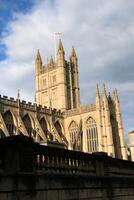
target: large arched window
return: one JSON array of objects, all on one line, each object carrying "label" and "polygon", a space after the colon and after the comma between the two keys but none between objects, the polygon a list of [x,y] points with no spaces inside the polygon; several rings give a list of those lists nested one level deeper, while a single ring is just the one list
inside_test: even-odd
[{"label": "large arched window", "polygon": [[14,134],[15,128],[14,124],[13,117],[10,111],[7,111],[3,116],[6,126],[10,136],[12,136]]},{"label": "large arched window", "polygon": [[94,119],[90,117],[89,117],[86,124],[87,139],[88,145],[88,151],[90,152],[94,152],[98,151],[98,136],[97,125]]},{"label": "large arched window", "polygon": [[73,146],[77,138],[78,130],[78,126],[76,122],[74,121],[73,120],[69,126],[69,130],[70,140],[71,146]]},{"label": "large arched window", "polygon": [[33,136],[32,133],[32,129],[33,131],[32,127],[31,120],[28,114],[26,114],[23,118],[23,120],[24,124],[29,136],[32,137]]},{"label": "large arched window", "polygon": [[51,141],[53,140],[53,138],[52,134],[48,131],[47,124],[47,123],[44,117],[42,119],[41,117],[40,124],[43,131],[46,136],[47,139]]}]

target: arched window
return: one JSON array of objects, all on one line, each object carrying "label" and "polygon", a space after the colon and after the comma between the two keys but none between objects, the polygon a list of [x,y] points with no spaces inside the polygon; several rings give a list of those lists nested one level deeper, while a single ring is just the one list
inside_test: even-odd
[{"label": "arched window", "polygon": [[28,114],[26,114],[23,118],[23,120],[24,124],[29,136],[32,137],[33,136],[32,133],[33,132],[32,129],[33,131],[32,127],[31,120]]},{"label": "arched window", "polygon": [[70,140],[71,146],[73,146],[76,140],[78,132],[78,126],[76,122],[74,121],[72,121],[69,127]]},{"label": "arched window", "polygon": [[94,119],[90,117],[89,118],[87,121],[86,128],[87,135],[88,149],[89,152],[94,152],[98,151],[98,136],[97,125]]},{"label": "arched window", "polygon": [[14,124],[13,117],[10,111],[7,111],[3,116],[6,126],[10,136],[12,136],[14,134],[15,128]]},{"label": "arched window", "polygon": [[44,117],[42,119],[41,117],[40,123],[41,127],[45,134],[47,139],[51,141],[53,140],[53,138],[52,134],[48,131],[47,124],[47,123]]}]

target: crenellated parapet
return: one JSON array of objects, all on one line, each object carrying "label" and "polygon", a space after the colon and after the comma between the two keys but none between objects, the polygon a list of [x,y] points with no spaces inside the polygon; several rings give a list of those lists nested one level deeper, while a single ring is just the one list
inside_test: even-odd
[{"label": "crenellated parapet", "polygon": [[78,108],[76,108],[69,110],[64,111],[63,114],[65,114],[65,116],[71,116],[78,115],[82,114],[96,111],[96,105],[92,104],[88,105],[85,105],[81,106]]},{"label": "crenellated parapet", "polygon": [[[64,115],[62,111],[55,108],[51,108],[46,106],[38,105],[36,105],[36,104],[32,102],[28,102],[23,100],[19,100],[19,105],[20,109],[23,109],[35,112],[37,112],[50,115],[52,114],[57,117],[63,118],[64,116]],[[16,99],[12,97],[10,97],[3,95],[4,96],[0,95],[0,104],[2,104],[4,106],[16,107],[17,109],[18,105],[18,100],[16,97]],[[2,113],[2,110],[1,111]],[[3,111],[4,113],[4,110]]]}]

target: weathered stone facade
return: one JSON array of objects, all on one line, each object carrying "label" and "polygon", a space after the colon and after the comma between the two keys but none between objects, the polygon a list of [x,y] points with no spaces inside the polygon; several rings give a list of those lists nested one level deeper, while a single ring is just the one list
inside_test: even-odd
[{"label": "weathered stone facade", "polygon": [[110,156],[123,159],[127,159],[127,150],[124,138],[124,133],[120,109],[120,105],[117,90],[114,90],[112,97],[106,93],[105,83],[103,86],[103,93],[100,95],[98,84],[96,88],[96,101],[94,105],[90,105],[84,106],[80,105],[80,96],[78,72],[78,62],[75,50],[73,47],[69,61],[69,62],[65,60],[65,54],[61,40],[60,39],[57,55],[57,61],[54,61],[52,57],[48,63],[44,66],[39,52],[38,51],[35,63],[36,97],[36,103],[27,103],[24,101],[20,101],[19,95],[15,101],[13,98],[9,99],[6,97],[0,97],[0,114],[1,136],[3,136],[22,134],[33,137],[35,141],[46,144],[49,141],[57,141],[66,145],[70,149],[80,150],[88,153],[99,151],[107,152]]}]

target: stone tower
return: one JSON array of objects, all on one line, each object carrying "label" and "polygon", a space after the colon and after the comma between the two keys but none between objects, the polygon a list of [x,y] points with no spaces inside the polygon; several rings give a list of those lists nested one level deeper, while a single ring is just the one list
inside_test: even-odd
[{"label": "stone tower", "polygon": [[78,71],[78,65],[76,53],[74,48],[72,48],[72,51],[68,62],[65,59],[65,54],[63,46],[61,40],[59,40],[59,43],[57,53],[57,59],[55,62],[52,57],[50,59],[46,65],[42,65],[42,62],[41,57],[39,51],[38,51],[35,63],[36,72],[35,76],[36,82],[36,94],[37,104],[40,104],[44,106],[51,107],[63,110],[66,110],[74,108],[78,108],[80,105],[80,99]]},{"label": "stone tower", "polygon": [[[87,105],[84,106],[80,104],[79,78],[78,73],[78,61],[76,53],[74,47],[72,47],[68,62],[65,58],[65,54],[63,46],[60,39],[57,52],[57,58],[55,62],[52,57],[49,60],[46,65],[43,65],[41,57],[39,51],[38,51],[35,63],[36,69],[36,96],[37,104],[44,106],[60,109],[63,113],[63,127],[58,125],[56,130],[58,130],[60,135],[64,136],[68,142],[68,149],[81,150],[85,152],[95,152],[100,151],[107,152],[109,156],[123,159],[127,159],[127,151],[125,142],[124,137],[124,132],[120,108],[120,104],[118,94],[116,88],[113,92],[113,95],[107,93],[105,84],[103,84],[103,89],[101,93],[97,83],[96,92],[96,100],[95,104]],[[49,123],[52,124],[52,121]]]}]

